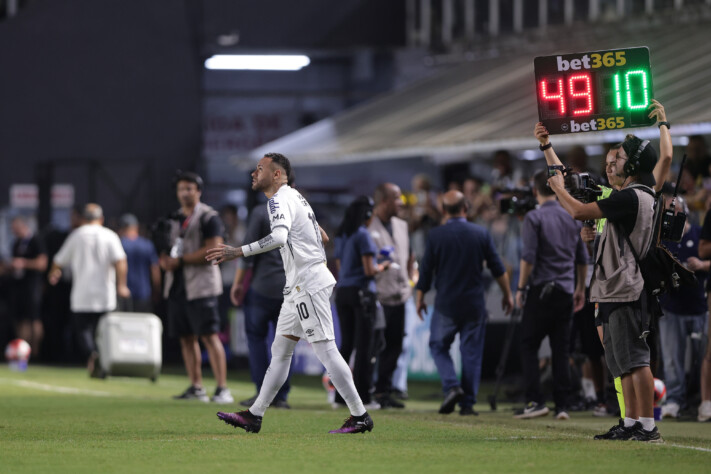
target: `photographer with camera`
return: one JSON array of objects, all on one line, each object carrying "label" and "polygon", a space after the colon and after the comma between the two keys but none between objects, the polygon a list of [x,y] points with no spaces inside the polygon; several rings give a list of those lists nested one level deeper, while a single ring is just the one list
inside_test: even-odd
[{"label": "photographer with camera", "polygon": [[[599,316],[603,324],[603,340],[608,368],[614,377],[621,377],[626,417],[620,424],[595,439],[619,439],[658,442],[662,440],[653,418],[653,378],[650,366],[650,350],[646,341],[651,317],[649,309],[652,302],[644,288],[645,283],[634,253],[644,259],[652,241],[652,227],[654,215],[655,193],[652,188],[656,183],[652,173],[657,162],[657,153],[647,142],[629,134],[616,154],[617,167],[622,166],[623,181],[620,191],[603,200],[585,204],[572,197],[566,190],[563,175],[558,169],[548,181],[563,207],[577,220],[608,218],[600,238],[590,290],[590,300],[598,303]],[[551,148],[548,142],[540,148]]]},{"label": "photographer with camera", "polygon": [[[667,119],[665,109],[661,103],[656,100],[652,99],[649,116],[657,119],[659,127],[660,139],[660,156],[652,172],[655,180],[654,191],[659,193],[669,173],[672,161],[673,149],[669,130],[670,125]],[[622,187],[625,177],[623,170],[624,160],[618,166],[617,157],[623,143],[618,143],[611,146],[606,156],[605,171],[609,186],[598,186],[601,193],[597,196],[597,200],[607,199],[613,193],[619,191]],[[540,143],[539,147],[543,152],[548,165],[563,166],[549,140],[548,132],[541,122],[535,125],[534,134]],[[581,236],[585,243],[593,242],[593,259],[597,254],[598,244],[607,220],[603,218],[597,220],[595,226],[582,226]],[[625,418],[625,406],[622,388],[621,379],[617,376],[614,381],[621,417]],[[595,316],[595,323],[601,344],[603,340],[602,322]]]},{"label": "photographer with camera", "polygon": [[539,208],[526,214],[523,222],[522,241],[523,246],[516,303],[523,311],[521,323],[521,355],[527,405],[514,414],[514,418],[527,419],[545,415],[549,413],[540,390],[540,377],[537,353],[544,336],[549,336],[552,353],[552,361],[556,418],[566,420],[571,387],[568,362],[571,325],[573,312],[579,310],[584,303],[584,285],[587,266],[587,252],[579,234],[580,225],[573,220],[558,203],[554,193],[547,185],[548,173],[543,170],[534,175],[534,192]]},{"label": "photographer with camera", "polygon": [[223,291],[222,281],[219,268],[208,263],[205,259],[207,249],[216,247],[223,242],[224,228],[217,212],[209,206],[200,202],[203,182],[200,176],[191,172],[182,172],[175,178],[176,194],[181,206],[171,222],[171,247],[169,255],[162,253],[159,260],[161,268],[166,272],[165,279],[164,296],[168,301],[169,335],[179,338],[184,362],[191,384],[183,393],[173,398],[189,400],[210,401],[202,384],[201,355],[198,338],[204,343],[217,384],[215,392],[211,400],[216,403],[233,403],[233,398],[226,384],[226,360],[223,346],[218,336],[220,321],[217,298]]}]

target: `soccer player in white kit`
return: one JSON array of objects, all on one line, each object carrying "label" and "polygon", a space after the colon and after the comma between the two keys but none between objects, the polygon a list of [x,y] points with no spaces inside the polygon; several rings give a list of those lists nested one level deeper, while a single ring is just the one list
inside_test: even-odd
[{"label": "soccer player in white kit", "polygon": [[346,402],[351,414],[342,427],[329,433],[359,433],[373,430],[373,421],[365,409],[355,387],[350,369],[338,350],[335,341],[330,301],[335,279],[326,266],[326,257],[322,242],[322,231],[315,218],[312,208],[302,195],[287,184],[291,169],[289,160],[279,153],[268,153],[261,159],[252,175],[252,190],[264,192],[268,200],[271,233],[258,241],[236,248],[222,244],[207,251],[207,260],[217,264],[243,256],[249,256],[279,248],[286,273],[284,299],[278,319],[275,338],[272,348],[272,358],[257,399],[248,410],[234,413],[217,412],[218,418],[233,426],[242,428],[249,432],[259,432],[264,413],[287,378],[295,345],[304,336],[326,369],[334,385]]}]

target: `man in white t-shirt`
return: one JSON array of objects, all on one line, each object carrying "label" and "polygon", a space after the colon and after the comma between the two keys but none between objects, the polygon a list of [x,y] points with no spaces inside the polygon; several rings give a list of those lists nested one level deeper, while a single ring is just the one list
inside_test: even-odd
[{"label": "man in white t-shirt", "polygon": [[355,387],[350,369],[338,350],[335,341],[330,301],[335,279],[326,266],[326,257],[322,242],[326,237],[316,220],[312,208],[300,193],[286,184],[291,172],[289,160],[280,153],[268,153],[261,159],[252,175],[252,190],[264,192],[267,196],[271,233],[260,240],[237,248],[224,245],[208,250],[206,258],[216,264],[243,256],[248,256],[279,248],[286,275],[284,299],[279,316],[272,351],[272,358],[257,399],[249,410],[233,413],[218,412],[218,418],[233,426],[242,428],[249,432],[258,432],[261,427],[262,416],[287,378],[295,346],[301,337],[305,337],[324,366],[339,393],[343,396],[351,414],[341,428],[329,433],[357,433],[373,430],[373,421],[365,409]]},{"label": "man in white t-shirt", "polygon": [[131,297],[127,284],[127,259],[118,235],[110,229],[103,227],[104,218],[102,208],[97,204],[90,203],[86,205],[83,211],[84,223],[70,234],[54,258],[48,277],[50,285],[55,285],[60,281],[63,267],[70,267],[73,277],[71,295],[71,309],[74,314],[75,328],[79,332],[80,349],[88,361],[87,366],[91,375],[95,376],[99,375],[99,367],[96,363],[97,356],[95,340],[95,333],[100,316],[115,309],[117,305],[117,294],[123,298]]}]

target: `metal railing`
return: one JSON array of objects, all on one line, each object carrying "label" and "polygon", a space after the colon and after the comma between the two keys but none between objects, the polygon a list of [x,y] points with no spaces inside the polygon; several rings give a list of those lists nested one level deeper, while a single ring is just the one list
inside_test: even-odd
[{"label": "metal railing", "polygon": [[504,33],[521,33],[528,29],[544,30],[550,25],[573,26],[576,22],[593,23],[620,20],[633,14],[651,16],[662,12],[679,11],[692,7],[711,7],[711,0],[445,0],[407,0],[407,44],[412,47],[440,47],[447,48],[455,44],[472,43],[479,37],[496,37]]}]

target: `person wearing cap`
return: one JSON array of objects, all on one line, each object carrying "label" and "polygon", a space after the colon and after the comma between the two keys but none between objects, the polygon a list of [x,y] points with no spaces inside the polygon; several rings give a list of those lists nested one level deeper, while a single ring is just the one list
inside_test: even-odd
[{"label": "person wearing cap", "polygon": [[616,155],[617,174],[621,181],[620,191],[603,200],[585,204],[575,199],[566,191],[563,176],[558,170],[548,181],[564,209],[577,220],[607,219],[600,240],[590,287],[590,301],[598,303],[598,314],[603,324],[603,340],[607,365],[613,377],[621,377],[623,394],[625,401],[625,419],[607,433],[595,438],[658,442],[663,441],[654,422],[653,405],[654,384],[650,364],[650,349],[646,341],[649,328],[651,302],[644,288],[644,281],[634,254],[628,246],[633,246],[640,259],[644,258],[652,240],[655,197],[654,187],[656,183],[653,173],[657,162],[657,153],[647,140],[643,140],[633,135],[627,135]]},{"label": "person wearing cap", "polygon": [[[665,108],[659,101],[651,99],[649,117],[657,120],[659,131],[660,155],[652,172],[655,181],[654,192],[660,192],[669,174],[672,161],[673,149],[670,132],[671,125],[668,121]],[[599,186],[602,193],[596,200],[606,199],[621,189],[624,181],[623,167],[626,162],[617,160],[618,153],[623,143],[619,142],[609,147],[605,160],[605,172],[609,186]],[[534,128],[534,135],[540,143],[539,147],[543,152],[548,165],[563,165],[556,153],[550,140],[548,130],[540,121]],[[593,242],[592,254],[593,258],[597,255],[601,236],[607,221],[604,217],[596,220],[596,227],[583,226],[581,230],[581,236],[584,242]],[[625,405],[620,377],[614,377],[614,386],[617,397],[621,418],[625,419]],[[599,312],[595,311],[594,319],[600,342],[603,343],[602,321],[598,318]],[[588,277],[592,277],[592,271]]]},{"label": "person wearing cap", "polygon": [[160,270],[157,253],[151,241],[139,235],[139,221],[133,214],[124,214],[119,220],[119,235],[121,239],[121,243],[127,256],[128,267],[127,282],[131,295],[130,299],[118,302],[120,307],[123,302],[129,311],[153,313],[153,296],[160,297]]}]

